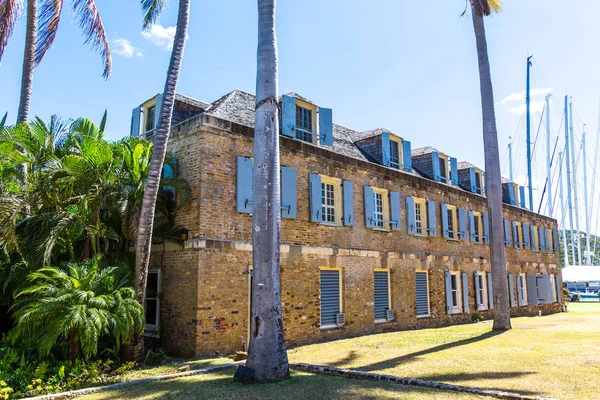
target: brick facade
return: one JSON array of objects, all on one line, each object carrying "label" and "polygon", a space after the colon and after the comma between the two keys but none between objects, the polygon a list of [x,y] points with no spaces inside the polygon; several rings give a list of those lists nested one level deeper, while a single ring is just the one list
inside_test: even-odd
[{"label": "brick facade", "polygon": [[[485,198],[451,186],[333,152],[327,149],[281,136],[281,164],[297,170],[297,219],[282,219],[281,240],[281,268],[284,329],[288,345],[327,340],[376,332],[439,326],[470,321],[472,312],[476,311],[473,271],[490,271],[488,245],[474,244],[468,240],[448,241],[439,232],[436,237],[422,238],[407,234],[405,196],[413,196],[436,201],[438,225],[441,220],[439,204],[445,203],[485,214],[487,208]],[[190,183],[192,195],[187,205],[176,214],[176,223],[189,229],[189,237],[183,249],[173,245],[158,246],[153,249],[152,266],[161,270],[162,280],[160,299],[160,336],[164,349],[171,354],[199,356],[243,350],[248,338],[249,292],[249,272],[252,266],[251,241],[251,214],[236,213],[236,156],[252,157],[254,129],[203,113],[172,128],[169,150],[177,157],[183,177]],[[308,177],[313,172],[353,182],[354,226],[328,226],[310,221]],[[365,185],[400,192],[403,230],[384,232],[365,228],[363,189]],[[345,325],[334,329],[320,329],[320,267],[338,267],[342,269],[342,294]],[[550,252],[537,252],[506,247],[508,273],[539,273],[560,274],[559,254]],[[446,270],[468,272],[470,313],[447,315],[444,274]],[[388,268],[390,272],[391,304],[395,317],[392,322],[374,324],[374,268]],[[415,309],[415,270],[427,270],[429,279],[430,317],[417,319]],[[516,207],[504,205],[504,218],[556,230],[556,220]],[[512,308],[511,315],[533,315],[561,311],[558,303]],[[490,319],[492,311],[483,311],[483,315]]]}]

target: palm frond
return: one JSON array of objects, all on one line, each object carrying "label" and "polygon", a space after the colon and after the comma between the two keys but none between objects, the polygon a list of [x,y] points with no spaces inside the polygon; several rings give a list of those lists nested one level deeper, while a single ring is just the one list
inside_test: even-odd
[{"label": "palm frond", "polygon": [[63,3],[63,0],[43,0],[39,14],[38,29],[38,34],[36,42],[35,61],[36,66],[40,63],[47,51],[52,45],[55,39],[59,26]]},{"label": "palm frond", "polygon": [[143,28],[148,29],[154,24],[158,21],[166,5],[165,0],[141,0],[142,11],[144,15],[143,20]]},{"label": "palm frond", "polygon": [[22,8],[22,0],[0,0],[0,62],[1,60],[7,44],[12,34],[14,27]]},{"label": "palm frond", "polygon": [[102,134],[104,132],[107,119],[107,109],[105,109],[99,126],[99,130]]},{"label": "palm frond", "polygon": [[91,43],[92,48],[99,50],[104,64],[104,69],[103,76],[106,80],[110,76],[112,67],[112,62],[109,43],[100,15],[94,0],[73,0],[73,12],[79,19],[79,24],[86,38],[85,41],[86,44]]},{"label": "palm frond", "polygon": [[487,16],[494,12],[499,12],[501,9],[501,0],[470,0],[472,7],[474,12],[480,15]]},{"label": "palm frond", "polygon": [[6,112],[2,118],[1,120],[0,118],[0,128],[1,130],[4,126],[6,122],[8,114],[8,112]]}]

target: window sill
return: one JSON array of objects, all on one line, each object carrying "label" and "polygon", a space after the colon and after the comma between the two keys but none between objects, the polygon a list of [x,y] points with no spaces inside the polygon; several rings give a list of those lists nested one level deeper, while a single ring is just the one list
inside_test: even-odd
[{"label": "window sill", "polygon": [[477,309],[477,311],[488,311],[488,307],[486,306],[479,306]]},{"label": "window sill", "polygon": [[447,241],[458,242],[459,242],[459,239],[457,238],[452,238],[448,237],[447,239],[446,237]]},{"label": "window sill", "polygon": [[382,324],[391,323],[395,321],[393,320],[381,319],[380,320],[376,320],[375,319],[374,324],[378,325]]},{"label": "window sill", "polygon": [[153,327],[147,327],[145,328],[143,336],[146,337],[155,338],[159,339],[160,337],[160,333],[157,327],[151,326]]},{"label": "window sill", "polygon": [[390,229],[380,228],[372,228],[373,231],[384,232],[388,233],[392,231]]},{"label": "window sill", "polygon": [[325,326],[320,326],[320,330],[330,330],[340,328],[344,326],[342,325],[327,325]]},{"label": "window sill", "polygon": [[420,234],[414,234],[413,236],[420,238],[426,238],[430,237],[428,235]]},{"label": "window sill", "polygon": [[431,314],[426,314],[428,315],[417,315],[417,319],[427,318],[431,317]]},{"label": "window sill", "polygon": [[343,227],[343,225],[338,223],[328,222],[321,221],[323,222],[319,222],[319,224],[330,227]]}]

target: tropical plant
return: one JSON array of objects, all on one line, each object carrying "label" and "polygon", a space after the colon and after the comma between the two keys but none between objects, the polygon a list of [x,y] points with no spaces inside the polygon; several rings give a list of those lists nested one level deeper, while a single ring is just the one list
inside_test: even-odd
[{"label": "tropical plant", "polygon": [[70,263],[63,269],[52,267],[44,267],[28,276],[29,286],[15,296],[15,302],[12,307],[16,324],[12,334],[19,339],[34,340],[42,356],[47,355],[61,339],[68,340],[70,348],[70,359],[73,361],[81,357],[88,358],[97,353],[98,341],[101,336],[110,334],[118,344],[127,343],[140,332],[144,319],[143,309],[135,300],[135,294],[131,286],[131,274],[121,268],[114,267],[102,268],[100,256],[79,264]]},{"label": "tropical plant", "polygon": [[[170,131],[175,97],[188,29],[191,0],[179,0],[178,14],[173,46],[162,97],[161,105],[153,142],[153,150],[142,203],[140,213],[136,244],[136,273],[134,285],[138,302],[144,304],[148,270],[150,259],[156,205],[163,166],[165,159]],[[141,0],[144,17],[143,28],[147,29],[158,20],[165,6],[165,0]],[[128,355],[130,359],[142,361],[144,353],[144,344],[141,337],[134,340]]]},{"label": "tropical plant", "polygon": [[[34,69],[42,60],[48,50],[54,42],[60,23],[60,19],[65,0],[27,0],[27,11],[26,40],[24,53],[20,100],[17,119],[17,123],[28,121],[33,79]],[[85,43],[91,43],[92,48],[100,51],[104,66],[103,77],[107,79],[110,75],[112,62],[110,52],[109,44],[103,24],[94,0],[72,0],[72,10],[85,37]],[[0,62],[13,31],[23,4],[24,0],[0,0]],[[37,6],[41,6],[39,12]]]},{"label": "tropical plant", "polygon": [[477,50],[482,108],[484,151],[487,189],[486,194],[490,227],[490,252],[492,275],[492,281],[495,307],[493,329],[498,330],[506,330],[511,329],[510,313],[508,295],[508,286],[506,278],[506,258],[503,237],[503,220],[501,174],[492,82],[483,17],[500,10],[500,0],[470,0],[475,37]]},{"label": "tropical plant", "polygon": [[246,366],[254,370],[253,379],[259,382],[269,382],[278,381],[289,377],[289,368],[284,338],[280,288],[280,227],[281,223],[280,202],[280,177],[278,102],[278,72],[275,24],[275,0],[258,0],[258,35],[254,155],[254,164],[263,167],[253,169],[252,244],[254,272],[250,342]]}]

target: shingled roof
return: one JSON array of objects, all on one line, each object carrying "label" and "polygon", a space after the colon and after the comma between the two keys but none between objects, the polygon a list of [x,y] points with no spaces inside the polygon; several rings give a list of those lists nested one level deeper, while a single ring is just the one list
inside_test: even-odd
[{"label": "shingled roof", "polygon": [[177,93],[175,95],[175,100],[178,101],[197,107],[203,110],[203,111],[208,109],[212,105],[209,103],[207,103],[187,96]]},{"label": "shingled roof", "polygon": [[383,128],[376,128],[367,131],[359,132],[355,132],[355,133],[352,138],[353,138],[354,142],[355,142],[383,134],[385,132],[389,132],[389,131]]},{"label": "shingled roof", "polygon": [[412,157],[419,156],[432,153],[433,152],[439,152],[438,150],[430,146],[427,146],[425,147],[414,149],[411,151],[411,155]]},{"label": "shingled roof", "polygon": [[457,163],[457,170],[461,170],[468,169],[473,167],[477,168],[477,167],[470,163],[466,161],[462,161]]}]

